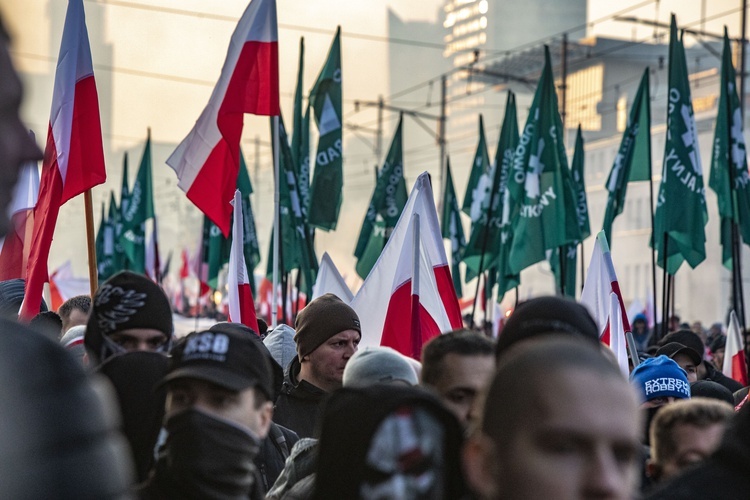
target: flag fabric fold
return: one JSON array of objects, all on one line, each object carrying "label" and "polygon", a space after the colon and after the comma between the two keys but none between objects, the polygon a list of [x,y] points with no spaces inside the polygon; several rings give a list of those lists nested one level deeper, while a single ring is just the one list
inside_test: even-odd
[{"label": "flag fabric fold", "polygon": [[32,241],[27,267],[26,295],[19,316],[28,320],[39,312],[44,284],[48,279],[48,259],[60,206],[74,197],[106,180],[99,105],[82,0],[69,0],[55,77],[48,134],[44,157],[37,204],[34,210],[34,224]]},{"label": "flag fabric fold", "polygon": [[724,359],[722,369],[723,374],[739,382],[744,386],[749,385],[748,381],[747,364],[743,347],[743,337],[740,325],[734,310],[730,312],[730,320],[727,331],[727,336]]},{"label": "flag fabric fold", "polygon": [[354,296],[337,268],[328,253],[326,251],[322,256],[315,284],[313,288],[312,300],[327,293],[332,293],[346,303],[350,303]]},{"label": "flag fabric fold", "polygon": [[257,335],[259,331],[253,298],[249,282],[253,277],[249,274],[245,263],[243,243],[244,239],[243,231],[242,200],[242,194],[236,189],[233,204],[233,220],[231,250],[229,259],[228,282],[228,293],[229,321],[243,324],[253,330]]},{"label": "flag fabric fold", "polygon": [[451,245],[451,273],[455,290],[458,298],[462,298],[462,284],[460,266],[461,257],[466,243],[451,171],[449,158],[446,161],[446,175],[445,179],[442,203],[441,232],[442,237],[449,240]]},{"label": "flag fabric fold", "polygon": [[628,123],[622,138],[605,186],[608,192],[608,198],[602,228],[608,241],[612,244],[612,225],[616,217],[621,214],[624,209],[625,200],[628,182],[633,181],[651,180],[651,150],[649,68],[645,68],[643,75],[630,111]]},{"label": "flag fabric fold", "polygon": [[[393,322],[386,322],[394,292],[398,291],[398,300],[405,297],[410,319],[411,307],[411,289],[405,286],[403,266],[399,274],[399,263],[403,249],[409,242],[412,214],[420,214],[420,289],[419,302],[441,333],[463,326],[458,301],[452,282],[428,174],[423,172],[417,179],[398,222],[381,255],[351,304],[360,317],[362,332],[361,346],[380,346],[384,339],[392,339],[400,333],[386,330],[386,325],[396,327]],[[401,335],[410,334],[403,324],[398,326]],[[412,355],[412,347],[410,342],[409,347],[403,354]]]},{"label": "flag fabric fold", "polygon": [[8,210],[8,214],[11,222],[9,231],[0,245],[0,280],[5,280],[19,278],[25,279],[32,237],[32,232],[34,225],[34,209],[37,203],[40,183],[38,170],[36,162],[29,162],[22,168],[15,186],[12,200]]},{"label": "flag fabric fold", "polygon": [[716,193],[720,218],[720,240],[722,248],[722,261],[725,267],[732,269],[732,225],[737,224],[743,242],[750,243],[750,177],[748,171],[741,109],[736,87],[736,76],[732,61],[732,54],[725,26],[721,76],[721,84],[709,181],[710,188]]},{"label": "flag fabric fold", "polygon": [[546,258],[548,250],[580,241],[580,233],[576,219],[573,189],[562,135],[563,129],[559,111],[549,52],[549,48],[545,46],[545,65],[534,96],[527,120],[513,158],[512,175],[518,178],[510,185],[513,189],[511,195],[520,205],[515,224],[513,242],[509,257],[509,266],[512,272],[516,273]]},{"label": "flag fabric fold", "polygon": [[[620,340],[624,343],[624,339],[612,339],[612,332],[627,332],[631,331],[614,266],[604,232],[600,231],[597,235],[586,277],[581,295],[580,302],[588,308],[599,328],[601,342],[609,346],[619,345]],[[611,294],[615,294],[619,305],[619,312],[613,309],[612,305]],[[613,327],[619,313],[619,324]]]},{"label": "flag fabric fold", "polygon": [[326,61],[309,96],[309,101],[319,133],[319,137],[310,192],[308,211],[310,225],[327,231],[336,229],[342,198],[343,179],[342,112],[342,76],[340,39],[342,30],[338,27]]},{"label": "flag fabric fold", "polygon": [[232,217],[232,201],[239,167],[239,149],[244,113],[268,116],[279,115],[279,78],[276,4],[275,0],[252,0],[244,12],[231,38],[226,58],[218,81],[205,108],[190,132],[168,159],[167,163],[176,173],[179,180],[178,185],[192,202],[217,225],[225,236],[229,235]]},{"label": "flag fabric fold", "polygon": [[670,27],[669,69],[667,130],[661,180],[654,219],[654,242],[657,253],[657,264],[671,275],[675,274],[685,260],[693,269],[706,258],[705,241],[705,226],[708,220],[705,199],[705,193],[698,139],[690,92],[684,47],[677,35],[676,21],[673,14]]}]

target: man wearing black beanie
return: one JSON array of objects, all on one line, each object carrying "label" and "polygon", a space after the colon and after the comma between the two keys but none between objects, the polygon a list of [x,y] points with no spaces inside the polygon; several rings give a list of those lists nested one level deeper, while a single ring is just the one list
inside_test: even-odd
[{"label": "man wearing black beanie", "polygon": [[301,437],[312,437],[316,426],[319,405],[326,394],[342,386],[343,372],[348,361],[356,351],[361,337],[361,331],[359,319],[355,311],[335,295],[327,293],[309,303],[297,316],[295,340],[297,351],[297,355],[286,369],[284,383],[274,410],[274,422],[295,431]]},{"label": "man wearing black beanie", "polygon": [[84,344],[95,367],[115,354],[136,351],[168,352],[173,333],[172,313],[168,299],[160,287],[146,276],[127,271],[123,271],[115,275],[101,285],[94,297],[84,339]]}]

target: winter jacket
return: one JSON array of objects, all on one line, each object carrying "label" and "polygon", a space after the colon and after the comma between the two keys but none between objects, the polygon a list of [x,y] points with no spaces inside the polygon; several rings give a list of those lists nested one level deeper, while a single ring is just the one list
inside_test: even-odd
[{"label": "winter jacket", "polygon": [[715,382],[727,388],[733,393],[743,388],[741,383],[728,377],[714,367],[712,363],[706,361],[702,361],[707,371],[707,377],[703,380],[707,380]]},{"label": "winter jacket", "polygon": [[259,472],[263,492],[267,492],[272,487],[284,468],[286,460],[290,455],[291,449],[299,439],[296,433],[286,428],[272,422],[269,431],[268,436],[261,442],[261,446],[258,454],[254,460],[255,465]]},{"label": "winter jacket", "polygon": [[287,368],[281,391],[274,408],[274,422],[294,431],[301,438],[314,437],[318,414],[321,403],[327,393],[321,389],[304,380],[300,381],[298,377],[301,365],[296,356]]},{"label": "winter jacket", "polygon": [[266,500],[302,500],[311,498],[314,486],[315,470],[317,460],[318,440],[310,438],[303,438],[295,444],[280,476],[266,496]]}]

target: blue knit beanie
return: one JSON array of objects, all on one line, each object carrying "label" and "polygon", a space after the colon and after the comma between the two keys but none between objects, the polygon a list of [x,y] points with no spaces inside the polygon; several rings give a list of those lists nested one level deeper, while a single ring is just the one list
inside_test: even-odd
[{"label": "blue knit beanie", "polygon": [[629,378],[632,385],[637,388],[641,396],[641,402],[661,397],[673,397],[681,399],[689,399],[691,395],[686,373],[676,362],[664,355],[646,360],[637,366],[631,373]]}]

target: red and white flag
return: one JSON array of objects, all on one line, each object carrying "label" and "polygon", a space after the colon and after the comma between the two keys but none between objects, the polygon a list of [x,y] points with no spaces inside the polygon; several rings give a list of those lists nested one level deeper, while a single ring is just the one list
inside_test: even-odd
[{"label": "red and white flag", "polygon": [[609,346],[615,355],[619,366],[625,377],[629,377],[628,353],[627,344],[624,327],[623,317],[624,317],[621,307],[621,298],[616,292],[610,292],[610,341]]},{"label": "red and white flag", "polygon": [[312,300],[327,293],[332,293],[338,297],[347,304],[351,302],[354,296],[340,273],[327,252],[325,252],[321,259],[312,293],[313,293]]},{"label": "red and white flag", "polygon": [[747,365],[743,348],[743,343],[740,325],[735,312],[731,311],[730,316],[730,320],[727,331],[727,336],[722,370],[723,374],[739,382],[744,386],[748,385]]},{"label": "red and white flag", "polygon": [[9,215],[11,223],[11,228],[1,244],[0,257],[0,281],[19,278],[25,279],[34,223],[33,210],[37,203],[39,187],[39,174],[36,162],[28,162],[23,167],[20,173],[9,210]]},{"label": "red and white flag", "polygon": [[581,295],[580,302],[588,308],[599,328],[600,338],[603,343],[611,347],[611,332],[615,329],[611,326],[615,314],[610,298],[611,293],[616,294],[619,304],[620,318],[617,330],[623,333],[631,331],[614,267],[605,234],[601,230],[596,237],[596,242]]},{"label": "red and white flag", "polygon": [[272,116],[279,115],[279,82],[276,4],[274,0],[252,0],[241,17],[231,39],[227,55],[220,76],[207,105],[190,132],[168,159],[167,163],[176,173],[179,180],[178,184],[190,200],[218,226],[227,238],[230,230],[232,209],[230,204],[236,187],[240,158],[240,141],[243,125],[243,113]]},{"label": "red and white flag", "polygon": [[414,357],[416,349],[412,342],[411,330],[404,327],[412,324],[413,297],[412,288],[413,258],[411,253],[414,249],[412,215],[419,214],[419,276],[418,291],[419,315],[414,316],[421,324],[421,343],[437,334],[461,327],[462,321],[458,303],[442,238],[428,174],[424,172],[416,181],[400,218],[378,260],[351,304],[359,316],[362,328],[361,346],[389,346],[408,356]]},{"label": "red and white flag", "polygon": [[248,273],[243,250],[244,234],[241,193],[237,189],[234,195],[232,238],[228,271],[228,305],[230,322],[242,323],[258,334],[259,330],[253,298],[249,282],[252,277]]},{"label": "red and white flag", "polygon": [[72,198],[105,181],[106,177],[98,99],[82,0],[69,0],[55,78],[49,127],[43,162],[38,202],[34,210],[34,225],[32,243],[27,268],[27,283],[24,301],[19,316],[29,319],[38,313],[44,284],[48,279],[47,262],[60,206]]}]

